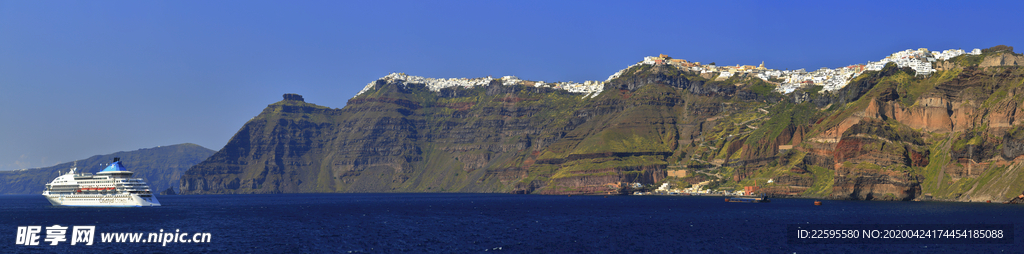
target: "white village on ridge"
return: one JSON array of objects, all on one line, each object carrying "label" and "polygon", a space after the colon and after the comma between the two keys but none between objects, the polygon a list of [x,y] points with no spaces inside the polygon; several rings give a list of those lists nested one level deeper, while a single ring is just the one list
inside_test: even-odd
[{"label": "white village on ridge", "polygon": [[[964,54],[977,55],[981,54],[981,50],[976,48],[968,53],[961,49],[950,49],[939,52],[922,48],[915,50],[909,49],[897,52],[877,61],[831,69],[825,67],[809,72],[804,69],[792,70],[778,70],[765,68],[763,62],[758,66],[747,65],[721,66],[672,58],[666,55],[650,56],[613,74],[606,81],[586,81],[582,83],[568,82],[551,82],[522,80],[515,76],[505,76],[500,78],[502,85],[522,85],[553,88],[581,94],[585,97],[595,97],[603,91],[604,83],[616,78],[630,68],[641,65],[670,65],[682,69],[700,73],[712,77],[716,80],[724,80],[736,75],[743,74],[752,75],[766,81],[776,84],[776,91],[787,94],[799,88],[809,86],[822,86],[821,92],[839,90],[865,71],[878,71],[891,62],[901,68],[908,67],[912,69],[919,75],[928,75],[936,71],[933,67],[934,62],[947,60]],[[423,84],[430,90],[436,92],[449,87],[469,87],[489,85],[495,79],[490,76],[482,78],[429,78],[408,75],[404,73],[392,73],[378,80],[390,83],[397,82],[412,84]],[[374,81],[366,85],[356,96],[372,89],[378,81]]]}]

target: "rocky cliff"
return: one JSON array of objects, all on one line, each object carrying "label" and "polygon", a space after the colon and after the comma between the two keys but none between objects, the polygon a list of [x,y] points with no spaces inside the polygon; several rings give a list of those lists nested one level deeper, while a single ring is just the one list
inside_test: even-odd
[{"label": "rocky cliff", "polygon": [[813,126],[812,139],[796,147],[796,151],[812,155],[814,165],[826,168],[831,163],[834,171],[831,192],[818,192],[834,198],[901,200],[928,199],[970,201],[1007,200],[1024,188],[1019,170],[1021,160],[1016,160],[1015,131],[1021,124],[1019,105],[1022,97],[1016,95],[1024,81],[1024,71],[1013,62],[1004,60],[1020,56],[1011,52],[997,51],[975,56],[962,56],[940,64],[944,69],[928,76],[920,76],[909,70],[900,70],[881,75],[861,97],[824,116]]},{"label": "rocky cliff", "polygon": [[[512,84],[503,79],[480,79],[478,85],[434,87],[411,79],[383,79],[371,83],[341,110],[305,103],[299,95],[286,95],[243,126],[223,149],[185,173],[180,184],[182,194],[326,192],[490,192],[560,194],[602,194],[631,192],[635,187],[669,182],[679,187],[712,179],[710,186],[731,191],[756,184],[763,193],[845,199],[917,200],[922,199],[967,200],[1008,200],[1023,190],[1020,158],[1024,153],[1021,104],[1024,70],[1011,47],[995,47],[979,55],[964,55],[935,64],[940,71],[924,76],[892,64],[879,71],[866,71],[840,90],[822,92],[820,87],[809,86],[786,95],[774,91],[776,84],[748,75],[719,78],[667,65],[636,64],[605,83],[599,94],[574,93],[528,82]],[[667,171],[686,171],[684,178],[669,177]]]},{"label": "rocky cliff", "polygon": [[243,126],[222,150],[184,174],[181,194],[216,193],[356,192],[493,192],[542,193],[597,193],[618,192],[625,182],[652,184],[665,178],[665,170],[670,161],[679,161],[679,136],[697,137],[700,131],[692,129],[691,117],[710,118],[719,114],[725,100],[744,87],[722,82],[711,82],[668,66],[640,66],[620,78],[626,85],[608,84],[615,89],[592,98],[556,89],[526,85],[504,85],[497,79],[489,85],[470,88],[452,87],[431,91],[422,84],[380,80],[342,109],[331,109],[304,102],[293,94],[270,106]]},{"label": "rocky cliff", "polygon": [[94,156],[74,162],[67,162],[50,167],[8,171],[0,171],[0,194],[41,194],[46,184],[58,176],[59,172],[66,172],[77,163],[78,171],[93,173],[100,171],[116,157],[120,157],[123,165],[129,170],[135,172],[134,176],[146,179],[153,192],[178,188],[181,175],[189,168],[201,162],[215,152],[215,151],[193,144],[180,144],[176,145],[165,146]]}]

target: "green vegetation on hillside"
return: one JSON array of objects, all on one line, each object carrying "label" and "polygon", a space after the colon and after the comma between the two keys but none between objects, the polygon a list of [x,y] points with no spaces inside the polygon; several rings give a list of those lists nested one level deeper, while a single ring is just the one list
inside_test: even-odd
[{"label": "green vegetation on hillside", "polygon": [[787,102],[783,102],[772,107],[769,111],[768,120],[766,121],[746,139],[746,144],[755,144],[767,140],[773,140],[779,137],[780,134],[787,129],[810,124],[817,118],[818,110],[808,103],[795,104]]}]

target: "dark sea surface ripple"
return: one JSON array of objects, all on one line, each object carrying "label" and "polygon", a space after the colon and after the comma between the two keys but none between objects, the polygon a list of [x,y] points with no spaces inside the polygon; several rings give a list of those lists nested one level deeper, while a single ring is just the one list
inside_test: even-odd
[{"label": "dark sea surface ripple", "polygon": [[[766,253],[1023,253],[1021,225],[1024,220],[1024,206],[982,203],[824,201],[821,207],[806,199],[776,199],[769,203],[727,203],[720,197],[644,196],[561,196],[484,194],[279,194],[275,195],[227,195],[159,196],[163,207],[141,208],[71,208],[53,207],[40,195],[0,195],[0,253],[396,253]],[[1014,224],[1013,244],[787,244],[787,226],[792,224]],[[97,226],[93,246],[63,242],[53,247],[41,237],[39,246],[15,245],[18,226],[51,226],[55,224],[68,227],[90,225]],[[211,233],[210,243],[131,243],[101,242],[101,233],[139,232],[147,233],[163,232]]]}]

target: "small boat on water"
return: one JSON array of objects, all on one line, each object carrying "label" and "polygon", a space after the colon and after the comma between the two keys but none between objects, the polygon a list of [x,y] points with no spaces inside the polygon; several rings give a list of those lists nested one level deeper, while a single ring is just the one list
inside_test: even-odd
[{"label": "small boat on water", "polygon": [[765,203],[770,202],[770,200],[766,195],[762,195],[758,197],[733,197],[725,198],[725,202],[751,203]]}]

